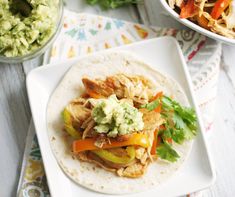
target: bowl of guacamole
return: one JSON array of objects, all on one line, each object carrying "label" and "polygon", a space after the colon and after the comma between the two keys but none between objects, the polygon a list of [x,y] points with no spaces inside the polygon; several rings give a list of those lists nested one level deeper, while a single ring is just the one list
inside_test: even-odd
[{"label": "bowl of guacamole", "polygon": [[17,62],[21,62],[35,57],[40,55],[51,45],[59,31],[62,25],[63,7],[63,0],[0,0],[0,62],[8,62],[12,63]]}]

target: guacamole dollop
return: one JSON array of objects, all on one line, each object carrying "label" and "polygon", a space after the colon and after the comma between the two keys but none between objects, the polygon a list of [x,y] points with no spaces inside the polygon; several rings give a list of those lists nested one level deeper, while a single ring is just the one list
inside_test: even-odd
[{"label": "guacamole dollop", "polygon": [[14,4],[14,0],[0,0],[0,55],[3,55],[7,57],[11,57],[22,56],[27,54],[37,49],[45,44],[49,39],[55,31],[58,14],[58,0],[26,0],[29,4],[31,6],[31,10],[28,16],[24,16],[19,12],[15,9],[16,5]]},{"label": "guacamole dollop", "polygon": [[138,111],[138,109],[134,107],[132,103],[127,101],[128,100],[118,100],[115,95],[111,95],[109,98],[105,99],[92,99],[91,102],[94,107],[92,111],[92,117],[96,123],[96,125],[94,128],[97,133],[103,133],[107,134],[108,137],[112,137],[114,138],[121,135],[130,134],[137,131],[141,131],[143,129],[144,125],[142,118],[143,114],[142,113]]}]

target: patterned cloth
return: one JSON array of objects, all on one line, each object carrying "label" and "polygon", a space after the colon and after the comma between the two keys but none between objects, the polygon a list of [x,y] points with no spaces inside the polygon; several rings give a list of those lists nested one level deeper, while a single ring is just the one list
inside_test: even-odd
[{"label": "patterned cloth", "polygon": [[[195,93],[202,113],[207,132],[212,127],[214,111],[213,111],[215,102],[220,60],[221,56],[221,48],[220,44],[193,31],[187,30],[180,30],[156,27],[147,27],[143,25],[126,22],[121,20],[92,15],[73,13],[75,12],[65,11],[64,24],[61,32],[51,49],[45,56],[45,62],[54,63],[71,58],[101,50],[123,45],[160,36],[172,36],[177,39],[181,47],[191,75],[194,86]],[[49,190],[47,184],[39,147],[36,136],[33,129],[29,129],[28,139],[22,169],[22,173],[18,191],[19,196],[26,197],[33,197],[50,196]]]}]

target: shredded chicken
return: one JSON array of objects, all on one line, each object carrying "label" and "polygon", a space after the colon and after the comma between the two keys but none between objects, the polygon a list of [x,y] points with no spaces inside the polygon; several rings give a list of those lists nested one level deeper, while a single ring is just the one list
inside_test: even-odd
[{"label": "shredded chicken", "polygon": [[141,147],[137,147],[139,148],[136,148],[136,158],[139,159],[141,164],[145,164],[148,158],[148,153],[147,153],[145,148]]},{"label": "shredded chicken", "polygon": [[[212,11],[215,5],[216,1],[217,0],[196,0],[194,1],[195,9],[195,14],[192,15],[194,16],[189,17],[190,20],[211,31],[229,38],[235,38],[235,18],[234,20],[235,14],[235,5],[234,1],[231,1],[228,7],[222,13],[217,20],[217,17],[216,19],[211,16],[211,9]],[[184,1],[182,0],[168,0],[168,2],[169,6],[173,9],[176,7],[181,8]]]},{"label": "shredded chicken", "polygon": [[87,124],[84,131],[83,132],[82,139],[84,139],[88,136],[91,136],[92,130],[93,132],[93,128],[95,125],[95,121],[93,119],[89,118],[90,120]]},{"label": "shredded chicken", "polygon": [[117,174],[120,176],[132,178],[136,178],[142,176],[145,172],[149,162],[146,162],[144,165],[140,163],[136,163],[125,168],[120,168],[118,171],[117,169]]},{"label": "shredded chicken", "polygon": [[117,94],[115,95],[120,99],[125,98],[132,99],[137,105],[146,104],[153,95],[153,86],[150,81],[141,76],[129,76],[122,74],[118,74],[113,76],[108,77],[104,80],[97,79],[93,80],[92,80],[88,78],[83,78],[82,80],[88,94],[92,92],[93,93],[107,97],[113,94]]},{"label": "shredded chicken", "polygon": [[142,111],[143,115],[144,129],[142,130],[154,130],[158,128],[158,127],[164,123],[164,119],[161,117],[160,113],[155,112],[154,110],[152,111],[150,111],[144,108],[141,108],[140,111],[141,113]]},{"label": "shredded chicken", "polygon": [[175,5],[179,7],[182,5],[183,1],[184,0],[168,0],[168,2],[171,8],[174,8],[175,6]]},{"label": "shredded chicken", "polygon": [[80,124],[84,122],[85,120],[91,116],[91,110],[80,104],[78,104],[75,102],[71,102],[67,107],[67,109],[71,114],[74,120],[75,121]]},{"label": "shredded chicken", "polygon": [[[137,108],[141,105],[149,102],[155,92],[153,90],[153,86],[149,80],[141,76],[129,76],[122,74],[118,74],[113,76],[108,77],[104,80],[97,79],[93,80],[86,78],[82,79],[86,92],[82,97],[73,100],[67,107],[73,118],[73,122],[79,130],[83,131],[82,136],[83,139],[91,137],[96,138],[95,146],[102,148],[104,143],[111,143],[106,134],[99,134],[94,131],[95,123],[92,117],[92,108],[94,107],[90,99],[90,96],[98,96],[107,97],[115,93],[118,99],[124,99]],[[130,163],[121,164],[113,163],[101,158],[91,151],[85,151],[76,155],[82,161],[94,163],[106,170],[114,172],[119,176],[134,178],[142,176],[145,172],[148,165],[152,159],[150,154],[151,146],[146,149],[146,148],[135,146],[135,157]],[[150,111],[141,108],[140,110],[143,114],[144,127],[142,131],[139,131],[147,134],[151,143],[154,138],[154,131],[163,123],[163,119],[161,118],[160,114],[154,111]],[[109,149],[109,151],[117,156],[127,156],[126,148],[121,147],[117,148]],[[128,134],[122,136],[118,136],[116,140],[121,142],[129,139],[132,136]]]}]

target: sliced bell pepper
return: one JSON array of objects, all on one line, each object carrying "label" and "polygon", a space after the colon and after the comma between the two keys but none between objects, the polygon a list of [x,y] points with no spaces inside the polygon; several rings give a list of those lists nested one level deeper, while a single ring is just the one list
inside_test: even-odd
[{"label": "sliced bell pepper", "polygon": [[162,92],[158,92],[155,96],[150,99],[150,102],[162,97],[163,96],[163,92],[161,91]]},{"label": "sliced bell pepper", "polygon": [[231,2],[231,0],[217,0],[211,12],[211,16],[212,18],[217,20],[221,15],[224,11],[229,5]]},{"label": "sliced bell pepper", "polygon": [[[149,147],[150,145],[149,139],[147,135],[142,133],[133,133],[128,140],[124,141],[117,141],[113,139],[110,139],[110,144],[108,143],[104,144],[102,148],[103,149],[107,149],[116,147],[120,147],[133,145],[137,145],[141,146],[145,148]],[[95,145],[96,139],[92,138],[86,138],[88,139],[78,140],[74,141],[72,145],[73,152],[76,153],[77,153],[88,150],[94,150],[101,149]]]},{"label": "sliced bell pepper", "polygon": [[161,103],[157,106],[159,107],[157,107],[153,110],[158,113],[162,112],[161,111],[161,106],[162,108]]},{"label": "sliced bell pepper", "polygon": [[101,158],[114,163],[119,164],[125,164],[129,163],[135,159],[135,148],[132,146],[130,146],[126,148],[126,151],[128,156],[118,156],[114,154],[107,150],[97,150],[91,151]]},{"label": "sliced bell pepper", "polygon": [[[161,91],[162,92],[158,92],[155,96],[150,99],[150,103],[151,102],[160,98],[163,96],[163,92]],[[161,106],[162,108],[161,104],[161,102],[154,110],[155,112],[160,113],[161,111]]]},{"label": "sliced bell pepper", "polygon": [[75,129],[72,124],[72,120],[73,120],[71,115],[69,111],[66,109],[64,109],[63,113],[62,111],[62,115],[64,122],[64,127],[67,133],[73,137],[77,139],[80,139],[81,137],[81,136],[80,132]]},{"label": "sliced bell pepper", "polygon": [[206,16],[201,15],[203,16],[199,16],[199,14],[196,19],[197,19],[198,24],[202,27],[206,29],[209,29],[208,24],[209,21],[204,17]]},{"label": "sliced bell pepper", "polygon": [[154,132],[154,138],[150,153],[152,154],[150,155],[155,155],[156,154],[157,140],[158,131],[157,128]]},{"label": "sliced bell pepper", "polygon": [[196,0],[187,0],[187,2],[182,4],[181,8],[180,17],[181,18],[187,18],[191,17],[194,13],[195,12],[195,8],[194,1]]}]

